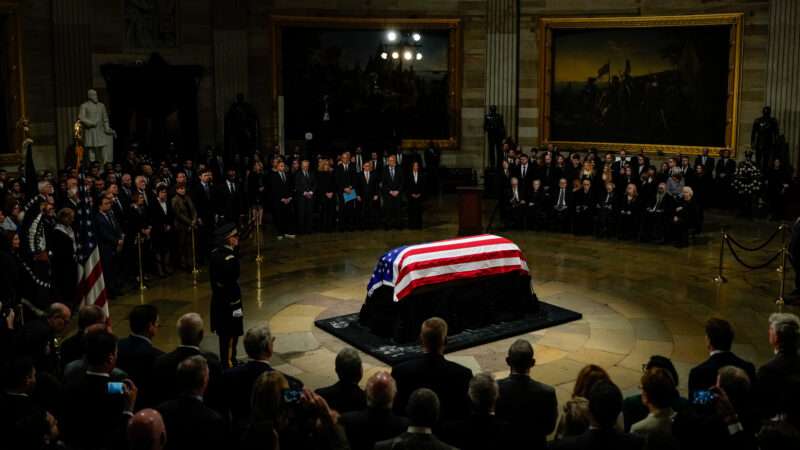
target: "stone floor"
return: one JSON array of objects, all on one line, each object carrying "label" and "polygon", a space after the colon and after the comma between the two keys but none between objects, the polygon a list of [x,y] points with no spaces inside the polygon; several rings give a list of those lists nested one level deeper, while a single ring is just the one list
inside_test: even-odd
[{"label": "stone floor", "polygon": [[[771,222],[746,222],[724,215],[708,213],[706,232],[688,249],[612,241],[540,232],[500,233],[518,243],[528,257],[537,294],[546,301],[583,313],[583,320],[521,336],[533,342],[537,361],[533,377],[556,386],[560,401],[568,398],[579,369],[590,362],[607,368],[613,380],[627,393],[637,390],[642,365],[653,353],[671,357],[680,371],[681,387],[684,391],[689,368],[706,357],[702,323],[711,315],[729,319],[736,329],[735,352],[759,365],[770,357],[766,319],[775,309],[779,278],[774,266],[757,271],[742,270],[726,252],[725,273],[729,282],[720,286],[712,282],[719,258],[719,230],[722,223],[738,240],[754,245],[769,236],[778,224]],[[241,279],[247,327],[268,320],[277,338],[274,364],[278,369],[301,379],[312,388],[335,382],[334,357],[345,344],[313,326],[314,319],[358,311],[365,297],[365,287],[377,259],[385,250],[399,245],[454,237],[456,230],[455,198],[446,196],[428,203],[425,230],[386,233],[382,231],[301,236],[294,240],[265,239],[262,264],[256,264],[253,242],[244,242]],[[198,285],[193,288],[191,274],[181,274],[152,284],[141,296],[137,292],[112,301],[111,312],[117,334],[127,334],[126,316],[130,307],[143,301],[159,307],[162,327],[155,343],[164,350],[176,346],[175,321],[181,314],[195,310],[207,317],[210,295],[206,271],[200,273]],[[505,353],[515,337],[449,354],[448,358],[477,371],[487,371],[506,376]],[[781,246],[777,240],[764,251],[746,255],[751,263],[765,260]],[[383,366],[373,358],[363,354],[365,378]],[[216,352],[216,338],[208,335],[203,346]]]}]

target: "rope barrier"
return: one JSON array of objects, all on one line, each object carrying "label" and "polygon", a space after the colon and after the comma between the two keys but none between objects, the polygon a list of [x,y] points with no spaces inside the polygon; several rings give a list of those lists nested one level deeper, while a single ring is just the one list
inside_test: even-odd
[{"label": "rope barrier", "polygon": [[726,235],[728,240],[738,247],[746,251],[750,251],[751,252],[760,250],[764,248],[773,241],[776,236],[783,230],[784,226],[780,225],[770,237],[765,242],[758,246],[754,247],[748,247],[743,245],[737,241],[729,234]]},{"label": "rope barrier", "polygon": [[783,254],[783,249],[780,250],[767,261],[765,263],[756,265],[750,265],[744,262],[738,255],[731,244],[730,236],[726,236],[725,242],[726,242],[729,249],[735,260],[745,267],[751,270],[755,270],[763,268],[768,266],[772,263],[779,257]]}]

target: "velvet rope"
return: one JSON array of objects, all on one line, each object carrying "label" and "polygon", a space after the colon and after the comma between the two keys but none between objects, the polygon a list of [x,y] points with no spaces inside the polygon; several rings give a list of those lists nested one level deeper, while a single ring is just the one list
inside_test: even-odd
[{"label": "velvet rope", "polygon": [[734,258],[738,262],[745,267],[751,270],[755,270],[760,269],[766,267],[775,261],[779,257],[781,256],[783,249],[780,250],[767,261],[762,264],[752,266],[742,261],[735,251],[728,236],[726,236],[725,242],[726,242]]},{"label": "velvet rope", "polygon": [[767,241],[760,245],[755,247],[748,247],[743,245],[734,239],[730,234],[726,234],[728,240],[738,247],[746,251],[757,251],[762,249],[766,247],[783,229],[783,225],[780,225],[775,231],[768,239]]}]

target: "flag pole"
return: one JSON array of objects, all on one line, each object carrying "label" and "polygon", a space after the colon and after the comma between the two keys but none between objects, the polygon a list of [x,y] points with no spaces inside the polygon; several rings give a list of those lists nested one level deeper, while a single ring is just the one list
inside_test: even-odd
[{"label": "flag pole", "polygon": [[139,277],[139,289],[141,293],[148,288],[144,285],[143,272],[143,258],[142,243],[142,239],[141,232],[139,232],[136,239],[138,250],[138,255]]},{"label": "flag pole", "polygon": [[193,287],[197,287],[197,279],[199,271],[197,266],[196,257],[196,248],[195,233],[195,229],[194,225],[190,228],[191,232],[192,256],[192,269],[193,283]]}]

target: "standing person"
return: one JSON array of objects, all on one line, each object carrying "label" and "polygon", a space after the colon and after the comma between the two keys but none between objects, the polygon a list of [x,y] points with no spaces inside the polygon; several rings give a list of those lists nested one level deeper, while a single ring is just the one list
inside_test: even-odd
[{"label": "standing person", "polygon": [[399,229],[402,228],[400,221],[401,195],[403,188],[403,181],[402,170],[397,165],[397,158],[393,155],[389,155],[387,162],[387,166],[384,170],[382,178],[382,188],[384,200],[384,208],[385,212],[384,216],[386,221],[385,225],[386,229],[395,228]]},{"label": "standing person", "polygon": [[335,184],[329,159],[321,159],[319,163],[319,167],[317,175],[317,188],[319,192],[318,199],[319,197],[321,216],[321,230],[325,232],[330,232],[334,230],[336,222],[336,207]]},{"label": "standing person", "polygon": [[406,192],[408,204],[408,227],[411,229],[422,229],[423,201],[423,196],[425,183],[420,168],[420,164],[414,160],[411,167],[411,172],[408,177],[406,185]]},{"label": "standing person", "polygon": [[307,234],[312,233],[314,201],[314,195],[316,187],[316,180],[314,175],[310,170],[310,161],[307,159],[302,159],[300,171],[294,177],[294,188],[296,199],[296,205],[298,218],[297,229],[300,234]]},{"label": "standing person", "polygon": [[102,197],[100,203],[99,207],[94,219],[95,230],[97,234],[101,261],[105,281],[109,288],[108,293],[110,298],[115,297],[118,291],[117,287],[116,268],[113,261],[122,249],[124,236],[117,222],[110,213],[112,205],[111,199],[107,197]]},{"label": "standing person", "polygon": [[340,229],[346,231],[353,231],[355,227],[357,201],[355,196],[351,195],[355,192],[356,178],[357,176],[355,166],[351,161],[350,153],[346,151],[342,153],[341,164],[337,165],[335,171],[335,178],[338,195],[339,205]]},{"label": "standing person", "polygon": [[200,175],[200,183],[195,183],[193,193],[193,202],[196,208],[198,219],[198,264],[203,264],[210,250],[211,242],[211,238],[215,224],[215,216],[213,202],[213,196],[214,188],[212,184],[212,175],[209,169],[205,168],[199,171]]},{"label": "standing person", "polygon": [[171,204],[174,214],[174,222],[177,240],[178,260],[178,266],[183,270],[191,270],[193,267],[192,252],[192,245],[196,245],[191,236],[192,230],[197,226],[197,214],[192,199],[186,193],[186,184],[178,184],[176,187],[176,194],[172,199]]},{"label": "standing person", "polygon": [[240,217],[242,213],[243,196],[241,184],[238,182],[236,170],[230,167],[226,172],[226,179],[221,185],[217,193],[217,212],[225,222],[229,222],[238,225],[240,222]]},{"label": "standing person", "polygon": [[76,258],[77,245],[74,231],[72,227],[74,221],[75,213],[71,208],[63,208],[58,211],[56,224],[48,242],[51,250],[51,262],[55,292],[62,302],[74,309],[77,305],[76,292],[78,276]]},{"label": "standing person", "polygon": [[150,217],[153,219],[151,223],[153,227],[152,240],[155,256],[156,273],[160,276],[172,274],[172,270],[170,266],[171,256],[171,249],[174,242],[174,226],[175,218],[172,206],[167,200],[167,187],[163,185],[159,185],[157,192],[157,199],[151,206]]},{"label": "standing person", "polygon": [[259,161],[255,161],[253,165],[253,171],[248,175],[247,185],[248,203],[250,210],[250,220],[255,224],[262,225],[263,215],[263,208],[266,198],[268,181],[263,171],[263,164]]},{"label": "standing person", "polygon": [[239,337],[243,335],[243,311],[241,297],[241,291],[238,281],[240,274],[240,268],[237,248],[239,243],[238,230],[234,224],[228,223],[218,228],[215,234],[219,244],[212,252],[209,270],[209,276],[212,292],[210,317],[211,321],[211,330],[219,336],[219,353],[223,368],[231,368],[236,360],[236,350]]},{"label": "standing person", "polygon": [[790,241],[788,248],[788,252],[789,258],[795,273],[795,287],[789,296],[795,299],[800,299],[800,217],[798,217],[792,226]]},{"label": "standing person", "polygon": [[293,199],[292,188],[289,178],[285,170],[285,162],[279,161],[276,168],[271,177],[270,190],[271,203],[278,235],[276,239],[281,240],[285,237],[294,239],[295,235],[290,233],[290,225],[292,217],[292,203]]},{"label": "standing person", "polygon": [[360,209],[362,228],[369,230],[374,228],[380,211],[380,202],[379,177],[376,173],[371,162],[368,161],[363,164],[362,171],[358,177],[358,181],[357,192],[359,193],[358,198],[361,204]]}]

